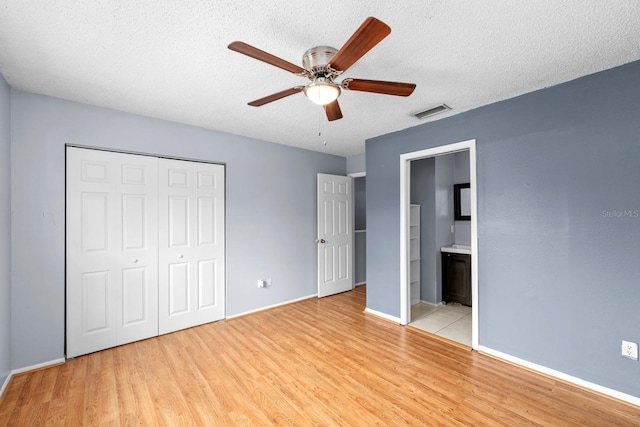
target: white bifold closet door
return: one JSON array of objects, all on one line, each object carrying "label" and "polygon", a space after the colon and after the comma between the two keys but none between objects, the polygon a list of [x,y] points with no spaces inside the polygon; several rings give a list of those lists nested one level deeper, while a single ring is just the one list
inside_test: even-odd
[{"label": "white bifold closet door", "polygon": [[225,318],[224,227],[224,167],[220,165],[205,164],[167,159],[159,159],[160,186],[159,191],[159,220],[161,225],[159,239],[159,260],[160,264],[159,281],[159,333],[163,334]]},{"label": "white bifold closet door", "polygon": [[68,147],[67,151],[66,262],[67,357],[72,357],[224,318],[224,166]]},{"label": "white bifold closet door", "polygon": [[157,255],[158,197],[157,158],[84,149],[67,148],[67,193],[66,197],[67,227],[67,356],[71,357],[158,335],[158,259]]}]

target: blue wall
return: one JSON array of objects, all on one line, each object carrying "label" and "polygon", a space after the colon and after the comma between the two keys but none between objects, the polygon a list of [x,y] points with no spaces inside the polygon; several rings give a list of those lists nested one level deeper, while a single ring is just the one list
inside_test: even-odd
[{"label": "blue wall", "polygon": [[366,166],[365,162],[366,158],[364,153],[359,155],[350,156],[346,158],[346,166],[348,174],[355,173],[361,173],[366,171]]},{"label": "blue wall", "polygon": [[640,181],[640,61],[403,131],[372,139],[366,142],[368,239],[367,246],[368,308],[399,317],[399,220],[400,154],[475,138],[477,142],[479,301],[479,337],[480,345],[634,396],[640,396],[640,363],[620,357],[621,340],[640,341]]},{"label": "blue wall", "polygon": [[[12,364],[15,369],[64,357],[64,294],[65,237],[64,233],[65,143],[225,163],[226,173],[227,316],[317,294],[316,193],[316,173],[346,174],[346,158],[339,157],[115,111],[17,91],[13,91],[12,104],[12,295]],[[257,289],[256,280],[272,278],[273,287]]]},{"label": "blue wall", "polygon": [[10,221],[11,214],[10,205],[11,184],[10,177],[10,160],[11,156],[10,143],[10,124],[11,112],[10,108],[11,92],[3,77],[0,75],[0,389],[5,382],[11,369],[11,295],[10,264],[11,258],[10,251],[11,247],[10,238],[11,234]]}]

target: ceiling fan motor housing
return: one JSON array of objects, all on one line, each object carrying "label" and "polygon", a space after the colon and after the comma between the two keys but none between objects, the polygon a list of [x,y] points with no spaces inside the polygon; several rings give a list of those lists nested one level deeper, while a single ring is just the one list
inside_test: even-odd
[{"label": "ceiling fan motor housing", "polygon": [[331,70],[327,66],[332,58],[337,53],[337,49],[326,46],[320,46],[309,49],[304,53],[302,62],[303,64],[303,68],[309,71],[311,75],[309,76],[312,81],[317,77],[326,77],[332,79],[336,74],[335,70]]}]

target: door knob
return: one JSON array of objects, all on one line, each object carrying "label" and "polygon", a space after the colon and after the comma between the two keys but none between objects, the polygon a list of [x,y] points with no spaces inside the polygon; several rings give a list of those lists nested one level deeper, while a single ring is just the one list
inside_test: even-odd
[{"label": "door knob", "polygon": [[139,260],[134,258],[132,261],[133,263],[137,263],[138,261]]},{"label": "door knob", "polygon": [[318,239],[317,238],[316,243],[325,243],[327,242],[323,239]]},{"label": "door knob", "polygon": [[185,256],[183,254],[179,254],[178,257],[179,258],[181,259]]}]

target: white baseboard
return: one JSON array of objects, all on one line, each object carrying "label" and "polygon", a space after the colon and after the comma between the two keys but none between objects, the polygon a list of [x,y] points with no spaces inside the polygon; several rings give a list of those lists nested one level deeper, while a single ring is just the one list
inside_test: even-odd
[{"label": "white baseboard", "polygon": [[640,406],[640,397],[633,396],[628,394],[577,378],[562,372],[551,369],[501,352],[484,346],[480,346],[479,351],[495,357],[529,369],[579,386],[608,396],[629,403],[633,405]]},{"label": "white baseboard", "polygon": [[366,284],[366,280],[365,282],[356,283],[354,287],[361,286],[361,285],[365,285]]},{"label": "white baseboard", "polygon": [[438,303],[433,303],[428,301],[422,300],[420,300],[420,304],[421,303],[435,307],[438,307],[443,305],[443,303],[442,302]]},{"label": "white baseboard", "polygon": [[0,398],[2,397],[4,392],[10,381],[12,377],[12,373],[10,371],[6,379],[0,388]]},{"label": "white baseboard", "polygon": [[0,389],[0,397],[2,396],[12,377],[18,374],[31,371],[48,367],[54,365],[61,364],[66,362],[66,358],[62,358],[26,367],[15,369],[10,372],[4,383]]},{"label": "white baseboard", "polygon": [[399,317],[392,316],[369,308],[365,308],[364,312],[393,322],[396,323],[401,324],[401,321]]},{"label": "white baseboard", "polygon": [[52,365],[61,364],[66,362],[66,358],[61,358],[53,360],[30,366],[25,367],[12,370],[10,375],[14,375],[43,368],[45,368]]},{"label": "white baseboard", "polygon": [[314,294],[295,299],[280,303],[267,306],[261,308],[240,313],[225,317],[228,320],[235,318],[244,316],[255,313],[285,305],[286,305],[304,300],[317,297],[317,294]]}]

